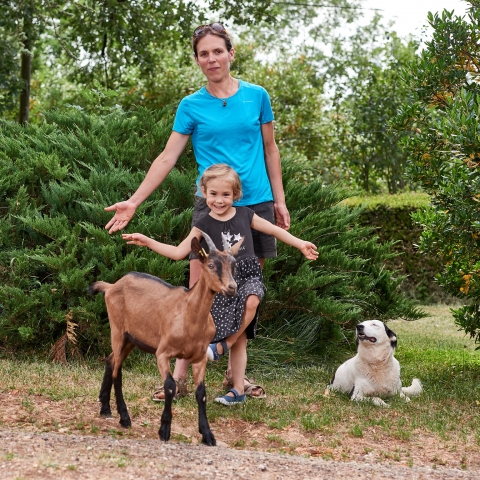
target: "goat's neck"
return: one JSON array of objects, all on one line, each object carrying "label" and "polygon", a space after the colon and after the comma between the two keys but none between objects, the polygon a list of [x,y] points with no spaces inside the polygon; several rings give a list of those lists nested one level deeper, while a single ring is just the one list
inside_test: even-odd
[{"label": "goat's neck", "polygon": [[212,305],[216,292],[210,289],[202,275],[197,282],[189,291],[189,296],[187,301],[188,305],[188,308],[193,308],[197,317],[200,318],[207,316],[211,309]]}]

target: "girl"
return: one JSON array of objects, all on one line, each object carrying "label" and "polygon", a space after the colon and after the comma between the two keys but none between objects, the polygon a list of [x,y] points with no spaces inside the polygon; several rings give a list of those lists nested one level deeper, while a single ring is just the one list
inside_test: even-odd
[{"label": "girl", "polygon": [[122,234],[123,239],[128,243],[147,247],[160,254],[175,260],[185,258],[190,252],[191,241],[193,237],[201,239],[203,231],[208,234],[219,249],[223,249],[223,238],[232,246],[243,238],[243,243],[238,253],[235,277],[238,287],[237,296],[228,299],[222,295],[216,295],[211,312],[217,329],[215,337],[209,347],[207,354],[210,360],[218,360],[230,350],[230,356],[233,386],[226,395],[218,397],[214,401],[227,405],[245,402],[244,381],[247,359],[246,349],[247,339],[255,337],[258,314],[258,307],[265,292],[260,264],[254,252],[253,245],[252,229],[271,235],[284,242],[299,249],[308,260],[316,260],[318,256],[315,245],[297,238],[281,228],[258,216],[248,207],[234,207],[233,202],[239,199],[242,194],[240,179],[235,171],[226,164],[216,164],[205,170],[200,180],[200,188],[211,212],[197,220],[188,237],[177,246],[163,244],[141,234]]}]

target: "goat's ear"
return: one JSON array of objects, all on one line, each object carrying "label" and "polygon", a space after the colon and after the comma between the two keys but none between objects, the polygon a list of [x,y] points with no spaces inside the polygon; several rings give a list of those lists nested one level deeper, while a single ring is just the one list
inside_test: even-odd
[{"label": "goat's ear", "polygon": [[237,255],[241,245],[242,245],[243,242],[245,237],[242,237],[239,242],[238,242],[230,248],[231,253],[235,256]]},{"label": "goat's ear", "polygon": [[195,237],[194,237],[191,242],[191,248],[194,254],[197,256],[201,263],[202,263],[206,260],[207,256],[207,254],[205,250],[201,245],[199,240]]}]

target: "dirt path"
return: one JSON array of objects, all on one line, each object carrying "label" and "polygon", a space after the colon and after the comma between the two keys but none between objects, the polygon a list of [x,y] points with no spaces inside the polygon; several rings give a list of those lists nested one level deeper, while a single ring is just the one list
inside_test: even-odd
[{"label": "dirt path", "polygon": [[419,467],[408,468],[395,465],[360,462],[338,462],[253,451],[232,449],[224,446],[216,447],[178,443],[164,443],[149,439],[117,439],[109,437],[96,437],[85,435],[69,435],[50,432],[42,433],[29,433],[25,431],[0,428],[0,476],[3,480],[18,479],[90,479],[94,480],[147,478],[152,479],[201,479],[287,479],[410,479],[479,479],[479,472],[465,472],[458,469]]}]

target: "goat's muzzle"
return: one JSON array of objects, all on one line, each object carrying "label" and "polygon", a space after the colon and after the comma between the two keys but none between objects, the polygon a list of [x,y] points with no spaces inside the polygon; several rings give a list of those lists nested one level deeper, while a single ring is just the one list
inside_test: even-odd
[{"label": "goat's muzzle", "polygon": [[231,283],[227,286],[222,289],[222,294],[228,297],[230,297],[234,296],[237,292],[237,286],[236,282],[232,282],[234,283]]}]

